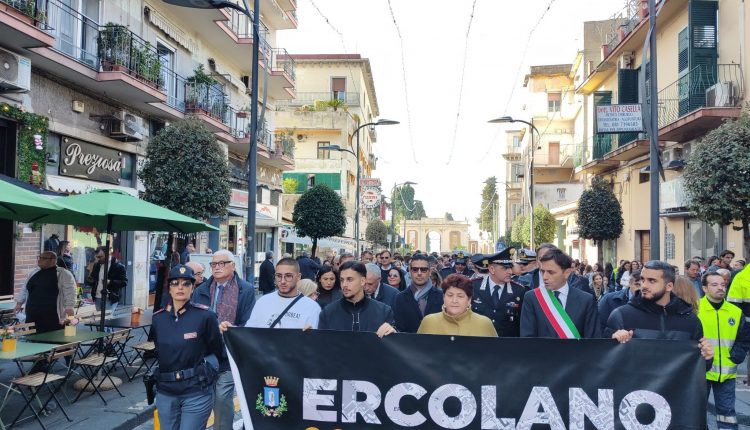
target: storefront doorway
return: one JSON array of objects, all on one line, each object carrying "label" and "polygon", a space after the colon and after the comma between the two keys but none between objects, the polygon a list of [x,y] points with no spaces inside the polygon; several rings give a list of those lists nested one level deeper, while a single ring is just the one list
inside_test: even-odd
[{"label": "storefront doorway", "polygon": [[[0,220],[0,295],[4,295],[13,294],[14,272],[14,222],[9,220]],[[15,123],[0,119],[0,173],[10,177],[15,178],[16,174],[16,130]]]}]

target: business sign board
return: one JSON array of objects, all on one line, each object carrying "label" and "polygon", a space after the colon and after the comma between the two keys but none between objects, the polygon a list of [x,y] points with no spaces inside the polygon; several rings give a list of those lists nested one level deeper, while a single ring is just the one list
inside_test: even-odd
[{"label": "business sign board", "polygon": [[378,178],[361,178],[360,181],[360,186],[364,188],[367,187],[381,187],[381,180]]},{"label": "business sign board", "polygon": [[374,208],[380,206],[381,193],[379,189],[374,187],[370,187],[362,190],[361,197],[361,204],[366,208]]},{"label": "business sign board", "polygon": [[641,104],[619,104],[617,105],[602,105],[596,107],[596,117],[597,133],[616,133],[643,132],[642,108]]}]

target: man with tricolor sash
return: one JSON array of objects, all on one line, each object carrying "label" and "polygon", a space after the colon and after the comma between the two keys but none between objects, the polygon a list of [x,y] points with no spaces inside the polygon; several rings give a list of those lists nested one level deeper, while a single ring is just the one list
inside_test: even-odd
[{"label": "man with tricolor sash", "polygon": [[717,429],[730,429],[734,430],[738,428],[735,406],[735,383],[737,367],[744,359],[750,345],[750,324],[745,323],[741,309],[725,300],[726,292],[726,283],[724,277],[715,272],[707,272],[702,278],[702,288],[705,294],[700,302],[698,316],[702,324],[704,335],[713,348],[714,354],[712,365],[706,374],[708,394],[713,390],[717,424]]},{"label": "man with tricolor sash", "polygon": [[536,288],[525,293],[521,313],[520,337],[556,338],[565,339],[595,338],[600,336],[600,327],[598,321],[596,305],[592,295],[577,288],[571,288],[567,281],[573,271],[571,258],[558,249],[550,249],[539,260],[539,274],[544,283],[544,287]]}]

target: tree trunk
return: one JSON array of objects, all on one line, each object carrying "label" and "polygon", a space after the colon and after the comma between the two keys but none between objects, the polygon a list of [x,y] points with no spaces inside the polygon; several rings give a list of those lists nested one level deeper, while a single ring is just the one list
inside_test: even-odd
[{"label": "tree trunk", "polygon": [[312,238],[312,245],[311,254],[311,258],[315,258],[317,249],[317,243],[318,239],[316,238]]},{"label": "tree trunk", "polygon": [[597,245],[597,263],[601,266],[599,267],[603,270],[604,261],[603,252],[603,240],[600,239],[596,241]]},{"label": "tree trunk", "polygon": [[744,253],[743,258],[750,258],[750,219],[743,219],[742,224],[743,235],[744,249]]}]

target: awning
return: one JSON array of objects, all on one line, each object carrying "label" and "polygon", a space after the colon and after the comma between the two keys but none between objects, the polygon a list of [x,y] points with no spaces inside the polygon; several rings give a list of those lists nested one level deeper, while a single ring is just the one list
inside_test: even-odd
[{"label": "awning", "polygon": [[122,191],[138,198],[138,193],[136,189],[112,184],[100,183],[73,178],[64,177],[56,175],[47,174],[46,177],[46,183],[48,188],[57,191],[66,193],[81,194],[89,192],[98,189],[114,189]]},{"label": "awning", "polygon": [[[256,226],[261,227],[269,227],[273,228],[277,227],[281,225],[278,221],[266,215],[256,211]],[[238,208],[234,207],[228,207],[227,212],[229,216],[238,217],[247,219],[247,209]]]},{"label": "awning", "polygon": [[64,196],[64,194],[38,187],[29,183],[20,180],[0,173],[0,180],[7,182],[13,185],[18,186],[34,193],[47,196]]}]

